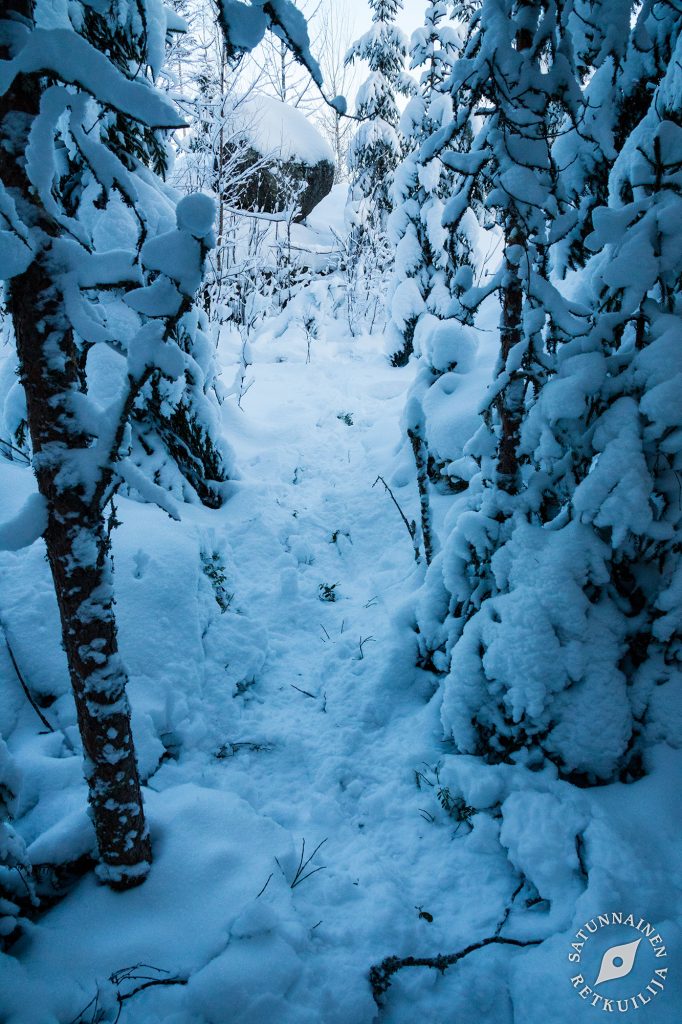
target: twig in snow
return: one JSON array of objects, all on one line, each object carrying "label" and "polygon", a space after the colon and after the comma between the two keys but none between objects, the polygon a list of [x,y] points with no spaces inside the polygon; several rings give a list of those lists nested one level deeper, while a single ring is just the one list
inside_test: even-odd
[{"label": "twig in snow", "polygon": [[271,752],[274,748],[274,744],[266,742],[261,743],[252,741],[228,741],[220,746],[214,755],[216,759],[222,760],[233,757],[241,750],[246,750],[250,752]]},{"label": "twig in snow", "polygon": [[522,878],[517,887],[512,894],[511,899],[504,912],[495,930],[495,936],[499,936],[503,927],[507,920],[512,909],[514,901],[521,891],[525,883],[525,877]]},{"label": "twig in snow", "polygon": [[[418,789],[421,789],[421,781],[422,781],[431,787],[435,785],[422,771],[415,769],[415,781]],[[432,771],[431,767],[425,762],[422,762],[426,767],[428,771]],[[438,778],[437,773],[433,772],[436,774],[436,778]]]},{"label": "twig in snow", "polygon": [[585,851],[585,843],[583,835],[580,832],[576,837],[576,851],[580,874],[586,882],[588,878],[588,872],[584,857]]},{"label": "twig in snow", "polygon": [[[77,1014],[68,1024],[100,1024],[103,1019],[102,1014],[105,1012],[99,1008],[99,989],[95,995]],[[89,1022],[86,1022],[84,1016],[88,1011],[93,1006],[93,1011]]]},{"label": "twig in snow", "polygon": [[[21,449],[15,446],[3,438],[0,438],[0,454],[4,455],[10,461],[14,461],[11,453],[14,452],[21,456],[25,465],[30,466],[31,462],[29,455]],[[8,449],[9,454],[2,452],[2,448]]]},{"label": "twig in snow", "polygon": [[313,694],[292,684],[290,684],[294,689],[312,699],[316,699],[316,695]]},{"label": "twig in snow", "polygon": [[119,969],[111,974],[109,980],[114,984],[118,986],[123,982],[129,980],[153,980],[147,975],[142,975],[135,973],[143,969],[153,971],[158,975],[162,974],[167,975],[170,973],[166,970],[143,962],[140,962],[133,965]]},{"label": "twig in snow", "polygon": [[15,673],[25,695],[27,699],[42,723],[49,732],[55,732],[54,728],[43,714],[33,698],[20,670],[17,662],[4,626],[2,626],[6,645]]},{"label": "twig in snow", "polygon": [[323,631],[324,632],[327,639],[328,640],[330,640],[331,639],[326,629],[323,624],[320,624]]},{"label": "twig in snow", "polygon": [[293,889],[316,872],[324,870],[326,866],[322,865],[312,869],[308,873],[304,874],[305,870],[312,861],[321,847],[327,840],[325,837],[317,846],[307,859],[304,860],[305,852],[305,839],[302,840],[302,847],[298,867],[289,888]]},{"label": "twig in snow", "polygon": [[421,562],[421,553],[417,536],[417,525],[414,520],[410,521],[408,520],[391,489],[382,476],[378,475],[372,487],[376,486],[376,483],[380,481],[391,498],[399,513],[407,529],[414,548],[415,561]]},{"label": "twig in snow", "polygon": [[271,872],[262,888],[256,896],[255,899],[258,899],[265,891],[272,877],[272,872]]},{"label": "twig in snow", "polygon": [[[119,1008],[113,1024],[117,1024],[123,1010],[123,1005],[125,1001],[132,998],[139,993],[151,987],[163,986],[184,985],[188,984],[188,979],[180,977],[159,977],[160,974],[168,975],[168,971],[151,965],[140,963],[113,973],[109,979],[118,989],[124,981],[139,981],[143,982],[128,992],[117,992],[116,997]],[[142,968],[155,972],[157,976],[153,976],[137,973]]]},{"label": "twig in snow", "polygon": [[118,1024],[123,1008],[124,1001],[128,1000],[146,989],[157,986],[187,985],[189,979],[177,977],[179,978],[162,978],[152,979],[145,982],[129,992],[121,994],[117,993],[117,999],[119,1006],[118,1012],[114,1020],[113,1024]]},{"label": "twig in snow", "polygon": [[359,644],[359,649],[360,653],[359,660],[364,660],[364,655],[363,648],[366,643],[371,642],[377,642],[373,636],[369,636],[365,638],[360,637]]},{"label": "twig in snow", "polygon": [[[122,1014],[124,1002],[146,989],[157,986],[187,985],[189,979],[180,977],[159,977],[158,975],[168,975],[169,972],[151,965],[141,963],[112,972],[109,978],[110,983],[116,987],[116,1000],[118,1004],[118,1011],[112,1024],[117,1024]],[[100,991],[98,986],[95,995],[69,1024],[101,1024],[110,1019],[106,1007],[100,1007]],[[127,981],[141,981],[141,984],[127,992],[120,992],[120,986]],[[156,972],[156,976],[137,973],[141,969]],[[87,1022],[84,1015],[92,1008],[92,1014]]]}]

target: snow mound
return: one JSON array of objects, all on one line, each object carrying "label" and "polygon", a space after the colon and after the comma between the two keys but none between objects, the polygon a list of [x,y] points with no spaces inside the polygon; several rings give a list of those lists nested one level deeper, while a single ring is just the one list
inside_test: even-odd
[{"label": "snow mound", "polygon": [[[225,1019],[215,1008],[216,998],[233,994],[227,975],[221,979],[219,994],[210,967],[200,971],[210,960],[223,967],[229,962],[251,971],[253,950],[277,964],[267,983],[259,979],[276,1007],[298,970],[298,960],[291,946],[291,891],[276,862],[288,869],[294,858],[290,835],[273,821],[258,814],[238,796],[186,784],[160,794],[145,792],[155,851],[155,871],[148,884],[119,898],[88,876],[78,887],[79,898],[63,902],[43,918],[40,929],[27,943],[37,958],[23,971],[8,957],[0,957],[0,1016],[4,1021],[41,1024],[53,1019],[48,1008],[50,992],[58,992],[62,1009],[68,1005],[68,1015],[98,983],[106,999],[106,975],[128,964],[148,961],[150,949],[154,951],[155,966],[181,977],[198,976],[190,982],[191,992],[175,989],[177,1003],[196,998],[208,1021]],[[275,874],[261,905],[255,899],[271,873]]]},{"label": "snow mound", "polygon": [[263,156],[275,155],[284,160],[299,162],[311,167],[324,161],[334,164],[335,160],[331,148],[316,128],[301,111],[271,97],[260,95],[255,95],[244,102],[241,108],[245,130],[253,147]]}]

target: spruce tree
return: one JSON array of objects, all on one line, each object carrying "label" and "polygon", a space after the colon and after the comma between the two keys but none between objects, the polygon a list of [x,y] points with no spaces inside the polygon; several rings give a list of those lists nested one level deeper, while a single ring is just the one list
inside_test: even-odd
[{"label": "spruce tree", "polygon": [[[499,349],[492,383],[483,404],[480,428],[467,447],[480,469],[469,488],[471,516],[462,516],[448,574],[457,594],[453,610],[459,629],[495,586],[491,569],[491,555],[509,531],[515,515],[526,512],[518,434],[527,408],[550,369],[557,334],[582,330],[582,321],[570,312],[549,279],[551,242],[573,224],[552,153],[552,143],[560,114],[576,121],[582,100],[571,53],[566,8],[529,0],[485,0],[471,14],[465,44],[448,83],[456,102],[453,122],[424,146],[425,152],[443,150],[443,160],[455,173],[453,195],[445,207],[443,222],[448,231],[454,293],[451,311],[463,338],[488,296],[498,294],[500,304]],[[498,271],[485,280],[482,265],[474,254],[472,215],[481,230],[493,228],[501,239],[503,257]]]},{"label": "spruce tree", "polygon": [[[484,0],[471,14],[466,42],[449,82],[456,104],[453,123],[430,142],[434,150],[456,142],[442,157],[456,175],[453,196],[445,208],[444,222],[449,232],[456,284],[451,309],[462,338],[487,298],[496,293],[500,301],[499,348],[492,383],[482,404],[480,427],[463,452],[477,470],[469,478],[465,502],[426,583],[429,599],[421,604],[447,609],[441,626],[427,613],[421,631],[422,656],[428,661],[438,647],[437,663],[452,665],[444,691],[443,721],[461,750],[485,752],[492,757],[507,757],[518,709],[501,702],[492,719],[487,692],[490,650],[500,651],[496,630],[498,600],[518,583],[499,569],[502,552],[518,525],[541,516],[542,488],[529,485],[520,430],[544,382],[553,371],[555,349],[560,340],[584,333],[587,311],[565,301],[551,279],[552,245],[572,228],[574,220],[551,149],[562,123],[576,123],[581,114],[582,98],[571,46],[568,7],[531,0]],[[486,280],[470,241],[475,233],[466,221],[474,214],[481,228],[498,231],[502,247],[501,267]]]},{"label": "spruce tree", "polygon": [[[482,428],[469,445],[481,466],[422,597],[422,643],[442,644],[449,669],[443,691],[443,723],[459,748],[495,760],[517,760],[534,765],[549,757],[568,778],[590,782],[638,772],[638,736],[647,720],[662,734],[678,652],[679,631],[672,614],[680,564],[674,540],[680,512],[672,496],[679,449],[667,375],[677,364],[671,341],[679,315],[679,245],[664,226],[680,215],[674,176],[679,168],[679,63],[670,55],[678,37],[680,17],[668,3],[646,5],[626,41],[608,43],[621,54],[621,95],[644,94],[632,84],[638,67],[658,68],[659,86],[618,143],[605,189],[593,156],[606,137],[586,127],[588,115],[574,88],[585,68],[570,55],[572,8],[522,3],[507,11],[516,38],[510,48],[527,59],[518,83],[532,99],[531,110],[507,108],[483,146],[474,145],[465,172],[490,166],[495,143],[511,127],[507,153],[527,157],[515,167],[509,162],[483,183],[487,208],[503,210],[504,260],[498,286],[502,302],[501,353]],[[583,249],[577,260],[586,266],[572,285],[570,301],[560,293],[552,269],[563,270],[565,247],[577,239]],[[496,25],[495,39],[502,38],[501,5],[483,3],[472,37],[480,35],[472,58],[483,54],[485,26]],[[543,86],[548,101],[546,128],[530,149],[521,146]],[[574,189],[577,171],[559,158],[570,138],[583,159],[585,209]],[[523,182],[531,166],[539,183],[535,209],[523,208]],[[586,74],[592,125],[599,125],[597,75]],[[533,80],[533,56],[543,38],[546,50]],[[504,54],[497,50],[487,67],[505,70]],[[433,608],[448,608],[441,626],[434,622]],[[613,124],[609,96],[601,123]],[[544,163],[531,158],[543,146],[548,157]],[[480,97],[494,111],[490,89]],[[456,195],[451,208],[469,203]],[[466,292],[461,303],[474,306]]]},{"label": "spruce tree", "polygon": [[682,380],[678,340],[679,330],[682,247],[671,225],[678,223],[682,212],[678,183],[682,138],[680,127],[680,66],[682,13],[675,16],[670,4],[659,4],[646,11],[633,32],[639,48],[650,55],[661,52],[654,40],[664,38],[667,66],[643,116],[624,139],[608,180],[608,204],[592,208],[592,231],[585,239],[585,250],[593,253],[580,276],[583,294],[593,310],[588,335],[560,347],[555,377],[546,384],[526,427],[526,445],[547,495],[552,494],[557,545],[576,533],[600,570],[580,576],[579,561],[567,566],[563,588],[579,588],[593,610],[618,625],[619,648],[611,651],[600,689],[590,685],[590,667],[608,647],[602,634],[585,635],[584,669],[572,688],[556,702],[551,746],[567,764],[575,757],[575,731],[564,724],[611,698],[613,707],[610,718],[621,723],[621,748],[612,747],[609,771],[637,772],[646,727],[657,737],[667,735],[669,715],[674,702],[674,675],[679,669],[679,619],[675,610],[681,576],[679,537],[680,412],[677,397]]},{"label": "spruce tree", "polygon": [[450,297],[446,236],[442,224],[444,202],[452,187],[452,176],[442,161],[440,152],[424,155],[422,146],[433,134],[452,122],[452,99],[444,84],[451,70],[456,51],[456,36],[452,25],[446,22],[447,7],[443,0],[430,0],[425,16],[425,26],[413,34],[410,50],[410,70],[420,72],[417,92],[409,101],[399,124],[408,151],[395,173],[392,200],[394,209],[389,222],[389,233],[396,250],[392,316],[388,331],[388,350],[394,365],[404,365],[413,351],[415,329],[421,315],[427,311],[441,317],[447,315]]},{"label": "spruce tree", "polygon": [[402,0],[369,0],[372,17],[372,26],[349,50],[346,61],[351,64],[360,59],[368,63],[370,74],[358,91],[356,102],[356,115],[362,121],[351,144],[349,158],[354,201],[362,203],[363,211],[358,211],[361,221],[364,210],[375,228],[383,230],[392,207],[391,192],[392,177],[401,154],[401,141],[398,129],[400,117],[395,94],[406,91],[406,81],[403,75],[404,61],[407,54],[407,40],[395,22],[398,10],[402,8]]},{"label": "spruce tree", "polygon": [[562,169],[562,180],[576,210],[576,224],[561,244],[555,258],[557,269],[583,267],[590,254],[584,240],[592,229],[592,212],[595,207],[607,204],[610,171],[627,138],[648,111],[652,92],[667,70],[675,43],[675,22],[679,12],[674,0],[656,0],[642,4],[609,0],[576,0],[570,24],[577,69],[584,80],[585,101],[579,123],[568,127],[557,139],[554,149],[557,162]]},{"label": "spruce tree", "polygon": [[349,319],[353,332],[363,323],[371,329],[381,316],[383,280],[388,273],[392,260],[392,254],[386,233],[387,221],[392,208],[392,185],[394,173],[400,159],[403,145],[399,129],[400,116],[396,96],[409,91],[411,84],[403,70],[408,41],[394,21],[403,0],[369,0],[372,16],[372,26],[349,50],[346,60],[349,65],[359,60],[367,62],[371,74],[358,90],[355,113],[361,122],[349,148],[349,167],[351,184],[347,208],[347,217],[350,223],[350,237],[347,256]]}]

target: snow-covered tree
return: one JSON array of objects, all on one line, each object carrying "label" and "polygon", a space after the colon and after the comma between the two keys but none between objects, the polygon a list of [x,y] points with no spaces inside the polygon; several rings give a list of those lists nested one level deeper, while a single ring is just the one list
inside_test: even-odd
[{"label": "snow-covered tree", "polygon": [[[585,296],[594,310],[589,335],[560,347],[556,376],[546,384],[525,428],[524,441],[542,478],[554,529],[553,545],[569,547],[569,536],[579,536],[583,558],[565,565],[562,590],[580,591],[588,620],[601,625],[582,634],[582,667],[571,689],[558,700],[553,710],[558,723],[549,740],[565,763],[575,762],[583,737],[575,725],[569,730],[566,720],[580,721],[600,707],[610,712],[597,720],[606,775],[637,760],[642,744],[637,740],[648,724],[656,738],[666,735],[674,696],[673,676],[679,669],[679,593],[681,570],[678,537],[681,515],[678,484],[681,464],[679,393],[682,369],[678,345],[682,249],[672,225],[679,222],[682,206],[677,182],[682,154],[680,52],[681,13],[668,23],[669,65],[642,118],[625,139],[609,177],[609,204],[593,208],[592,231],[585,241],[587,251],[597,251],[581,274]],[[660,24],[660,10],[648,22],[653,34]],[[598,685],[590,666],[600,664]],[[636,29],[640,45],[647,27]]]},{"label": "snow-covered tree", "polygon": [[[679,201],[672,179],[679,166],[675,150],[679,105],[674,58],[645,115],[623,142],[608,182],[608,209],[596,207],[590,215],[595,230],[585,240],[586,249],[604,249],[587,263],[572,301],[562,298],[550,274],[556,246],[580,224],[580,211],[570,209],[552,139],[581,124],[582,103],[565,104],[574,94],[567,24],[550,5],[521,4],[506,13],[515,39],[510,49],[527,58],[519,82],[534,104],[542,93],[530,75],[544,23],[559,32],[545,37],[541,72],[549,116],[541,133],[524,138],[527,125],[540,124],[527,111],[505,108],[486,150],[474,145],[471,156],[484,169],[497,140],[518,121],[504,148],[524,161],[506,161],[486,184],[486,205],[503,209],[504,259],[498,286],[502,302],[501,353],[482,429],[469,445],[481,467],[432,575],[423,603],[422,632],[446,648],[450,670],[444,685],[443,722],[460,749],[494,759],[553,760],[564,774],[593,782],[630,769],[640,721],[649,714],[660,731],[670,691],[664,688],[674,665],[675,626],[669,614],[679,565],[671,543],[679,513],[672,495],[679,448],[673,440],[677,415],[667,400],[661,366],[675,358],[669,348],[679,289],[680,248],[660,225],[673,222]],[[487,16],[501,5],[483,3],[478,31],[485,31]],[[634,29],[641,51],[652,53],[640,22]],[[668,25],[668,45],[676,45],[680,16]],[[532,166],[534,208],[523,182]],[[433,607],[447,608],[444,628],[439,628]],[[498,49],[488,67],[508,68]],[[646,711],[651,695],[660,701],[656,712]],[[496,38],[501,39],[504,21],[498,20]]]},{"label": "snow-covered tree", "polygon": [[348,259],[348,296],[355,310],[348,313],[352,331],[363,322],[372,329],[383,301],[383,283],[392,261],[392,251],[386,235],[387,220],[392,208],[392,188],[393,176],[401,156],[403,146],[399,130],[400,115],[396,96],[400,93],[409,94],[413,85],[403,70],[408,40],[396,24],[397,11],[402,7],[402,0],[369,0],[372,16],[372,26],[350,49],[346,58],[348,63],[363,61],[369,65],[370,74],[357,92],[356,113],[361,122],[349,146],[349,168],[351,185],[347,208],[350,236]]},{"label": "snow-covered tree", "polygon": [[[507,543],[517,524],[538,515],[542,494],[528,486],[520,444],[520,430],[543,382],[551,371],[557,339],[584,331],[583,311],[566,303],[550,279],[552,243],[570,228],[572,220],[551,147],[563,117],[574,122],[580,115],[581,97],[568,31],[569,6],[530,0],[485,0],[471,16],[466,43],[449,82],[457,106],[453,123],[423,148],[437,151],[454,139],[458,144],[442,154],[444,161],[456,174],[455,190],[444,215],[456,261],[453,317],[458,323],[452,341],[462,343],[484,300],[496,292],[500,302],[499,349],[493,381],[484,400],[479,430],[463,451],[478,469],[469,485],[467,498],[431,576],[434,602],[448,609],[442,630],[432,622],[422,630],[424,647],[444,645],[453,666],[445,690],[444,719],[462,749],[493,750],[503,726],[482,722],[479,731],[472,724],[472,702],[467,703],[468,729],[465,736],[449,714],[465,676],[470,680],[474,668],[485,677],[485,659],[495,631],[481,640],[481,625],[493,612],[491,599],[515,585],[497,571],[496,553]],[[475,214],[481,230],[493,226],[501,234],[503,253],[500,269],[486,281],[471,254],[472,229],[465,221]],[[461,654],[468,643],[476,654],[465,660]]]},{"label": "snow-covered tree", "polygon": [[[512,514],[508,496],[518,494],[521,489],[517,436],[527,403],[550,366],[545,337],[557,331],[552,322],[563,305],[549,282],[548,248],[552,234],[562,231],[567,206],[550,148],[561,110],[575,119],[581,99],[568,41],[567,12],[543,3],[486,0],[469,12],[467,38],[447,82],[454,108],[453,116],[421,144],[417,160],[424,167],[442,166],[450,172],[451,195],[439,220],[443,250],[440,292],[441,311],[453,319],[449,331],[425,319],[417,330],[420,348],[429,347],[432,336],[438,362],[421,368],[411,400],[407,425],[419,464],[447,462],[454,454],[429,451],[428,418],[423,415],[425,396],[442,374],[468,363],[473,338],[468,330],[484,300],[497,292],[502,309],[499,356],[481,431],[469,453],[476,456],[486,481],[484,521],[497,525]],[[397,286],[394,319],[404,330],[418,323],[423,290]],[[476,240],[490,229],[502,238],[504,257],[499,271],[484,281],[485,259]],[[479,567],[482,577],[489,577],[489,556],[495,542],[491,539],[466,562]],[[422,276],[431,275],[434,258],[427,251]],[[498,525],[489,526],[477,540],[498,532]],[[425,507],[424,482],[420,484],[423,520]],[[408,253],[419,253],[424,244],[408,246]],[[479,582],[472,582],[471,591],[480,592]]]},{"label": "snow-covered tree", "polygon": [[453,284],[446,232],[442,223],[445,203],[453,188],[453,175],[442,160],[443,152],[427,149],[424,144],[453,121],[452,98],[445,84],[451,72],[458,45],[458,37],[452,24],[446,21],[447,5],[440,0],[430,0],[426,10],[424,27],[413,33],[410,51],[410,69],[420,72],[417,93],[409,100],[399,125],[406,140],[406,155],[396,171],[393,188],[394,209],[389,220],[389,234],[395,247],[395,258],[392,285],[391,319],[387,330],[387,350],[393,366],[405,365],[415,348],[421,363],[405,413],[405,428],[414,456],[420,497],[422,542],[427,563],[432,561],[435,542],[430,503],[430,479],[437,475],[436,460],[427,443],[423,400],[438,377],[456,367],[457,359],[444,343],[448,332],[442,327],[452,304]]},{"label": "snow-covered tree", "polygon": [[427,310],[441,317],[447,315],[451,297],[445,232],[442,225],[444,203],[452,188],[452,176],[441,159],[441,153],[422,155],[422,144],[438,131],[453,122],[452,98],[443,85],[451,71],[458,41],[453,25],[446,22],[447,6],[443,0],[430,0],[426,11],[424,27],[413,34],[410,50],[410,70],[420,72],[418,90],[409,101],[401,118],[400,129],[407,143],[407,154],[396,171],[393,189],[393,211],[389,223],[389,232],[395,251],[392,318],[389,325],[387,345],[394,365],[404,365],[413,350],[415,328],[420,317]]},{"label": "snow-covered tree", "polygon": [[349,159],[352,187],[352,200],[361,206],[356,212],[360,223],[364,223],[365,217],[370,218],[375,229],[384,230],[389,212],[392,208],[391,191],[392,178],[401,154],[401,141],[398,129],[400,117],[396,96],[409,90],[409,86],[404,74],[404,63],[407,52],[407,39],[396,23],[397,12],[402,6],[402,0],[369,0],[372,17],[372,26],[350,49],[346,58],[347,62],[364,61],[369,65],[370,74],[358,91],[356,102],[356,116],[362,120],[350,146]]},{"label": "snow-covered tree", "polygon": [[554,148],[557,164],[561,167],[564,186],[576,209],[576,223],[561,244],[561,256],[557,255],[557,266],[580,267],[590,255],[583,242],[592,229],[591,215],[594,208],[607,203],[610,170],[626,139],[648,110],[652,91],[668,69],[676,36],[675,25],[680,10],[674,0],[659,0],[642,4],[609,0],[578,0],[570,24],[577,68],[585,80],[585,100],[580,121],[560,135]]}]

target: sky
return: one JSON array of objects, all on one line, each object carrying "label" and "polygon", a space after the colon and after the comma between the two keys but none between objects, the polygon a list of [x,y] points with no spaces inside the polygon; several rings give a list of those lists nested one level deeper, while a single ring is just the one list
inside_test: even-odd
[{"label": "sky", "polygon": [[[409,36],[423,21],[427,3],[423,0],[403,0],[403,9],[400,13],[397,20],[399,25]],[[367,0],[337,0],[338,5],[348,10],[355,22],[359,34],[367,28],[371,22],[371,17]]]}]

